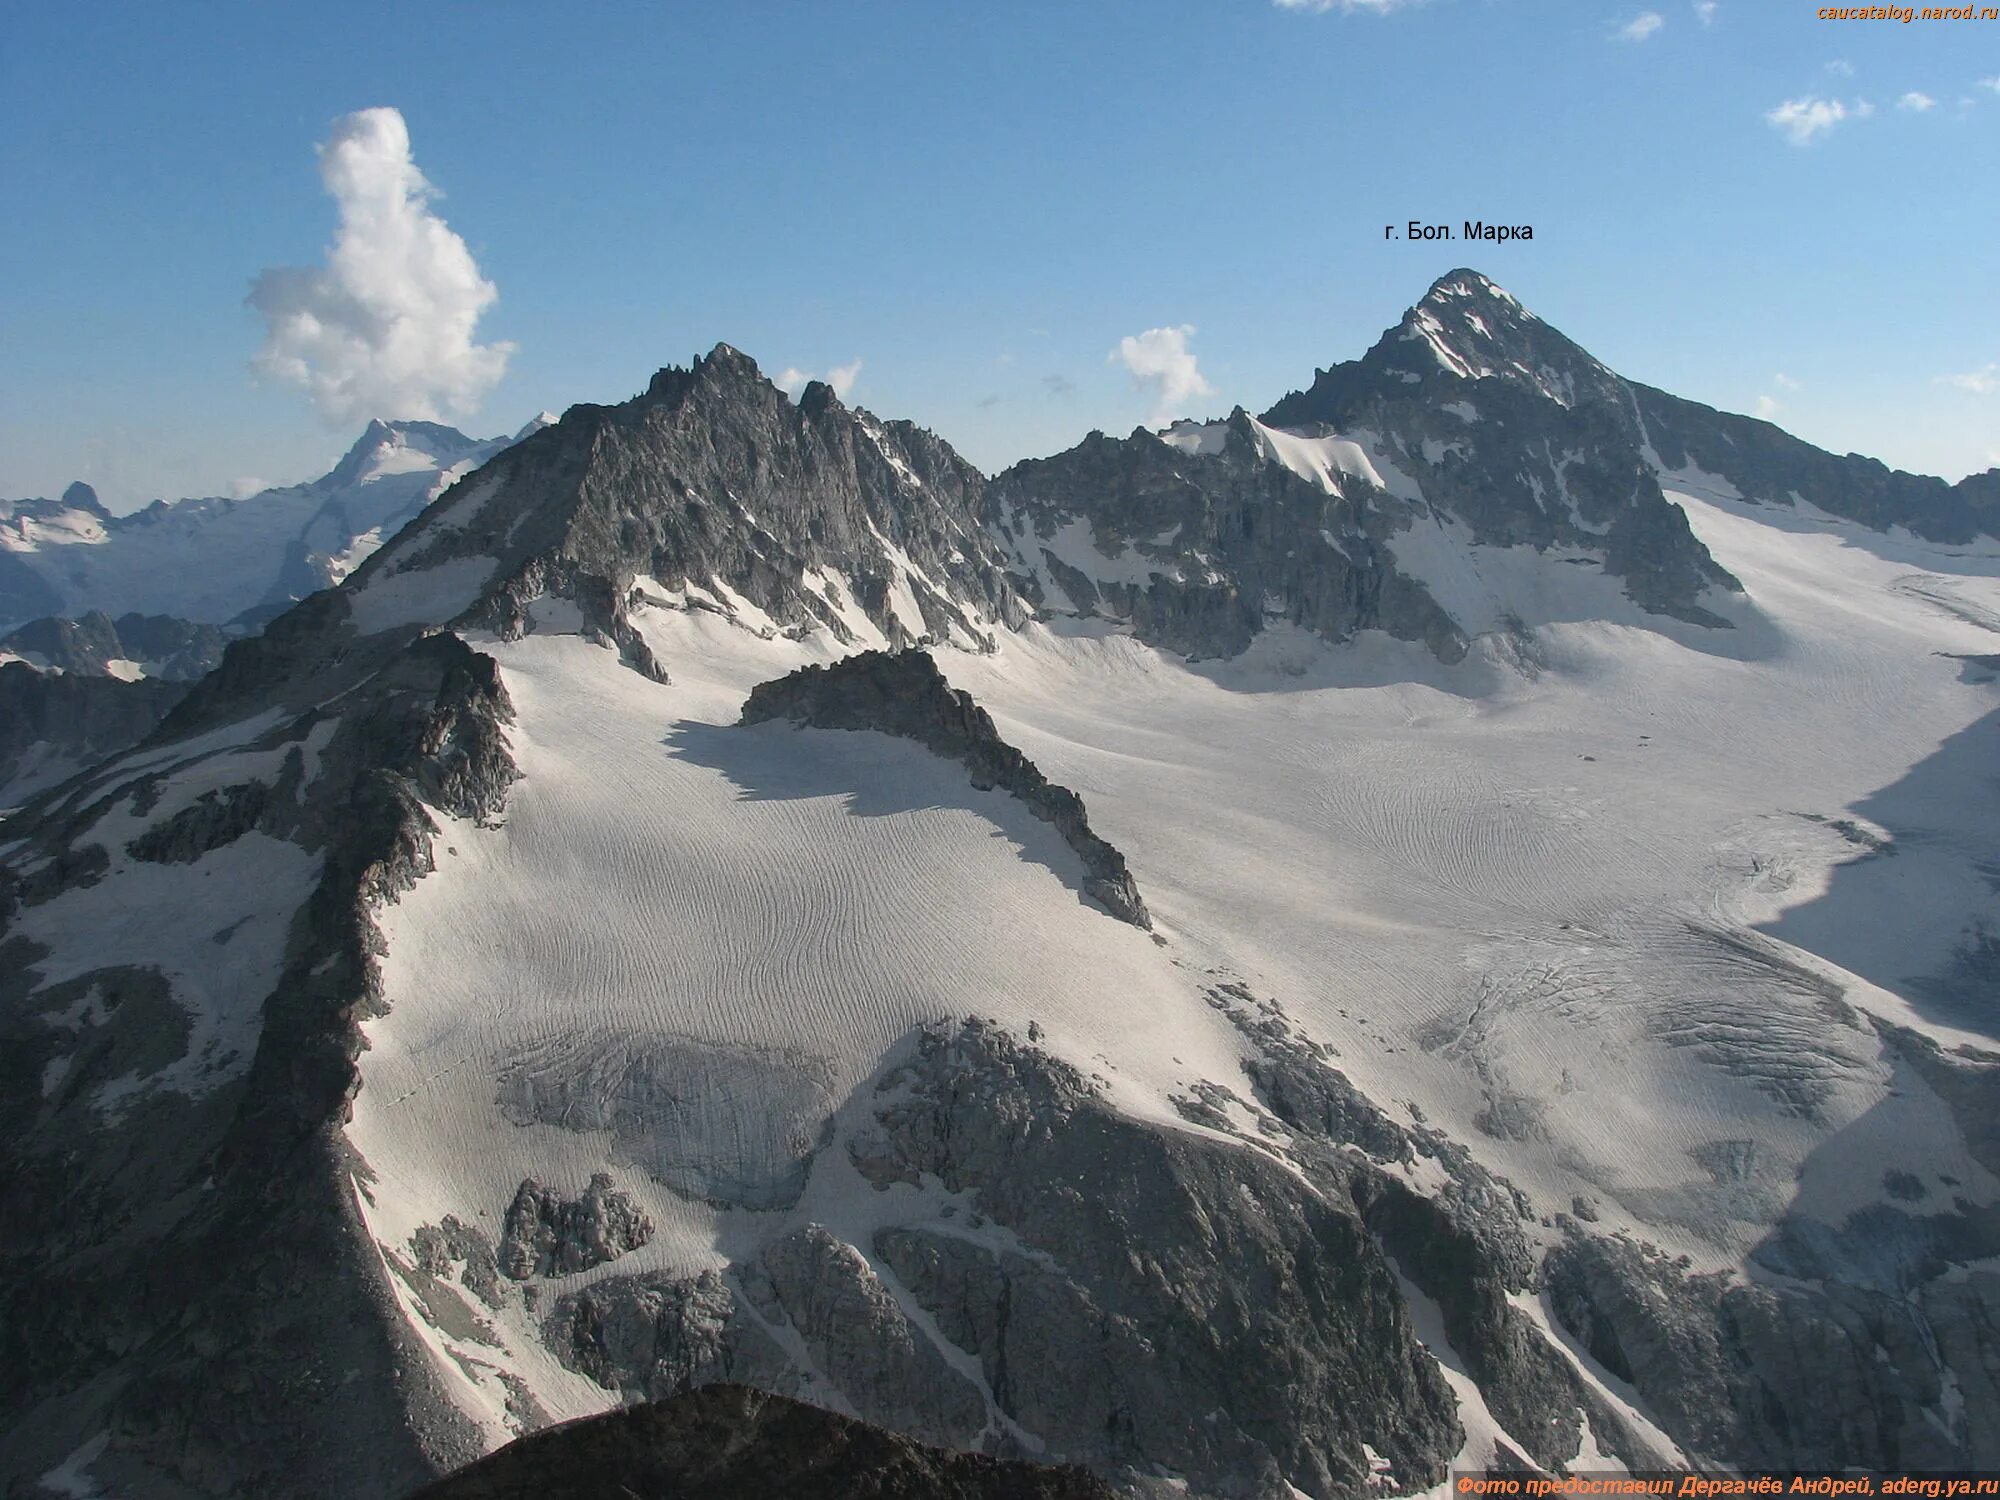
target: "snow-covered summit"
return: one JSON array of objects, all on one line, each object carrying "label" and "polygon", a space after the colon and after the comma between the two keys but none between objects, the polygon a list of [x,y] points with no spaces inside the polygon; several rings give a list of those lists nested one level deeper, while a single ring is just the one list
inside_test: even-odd
[{"label": "snow-covered summit", "polygon": [[88,613],[163,615],[202,624],[224,624],[247,614],[257,616],[341,579],[447,487],[519,438],[477,439],[437,422],[373,420],[329,473],[308,483],[268,489],[245,498],[211,497],[156,501],[134,514],[112,515],[86,484],[72,484],[59,500],[0,501],[0,632],[43,617],[76,618]]}]

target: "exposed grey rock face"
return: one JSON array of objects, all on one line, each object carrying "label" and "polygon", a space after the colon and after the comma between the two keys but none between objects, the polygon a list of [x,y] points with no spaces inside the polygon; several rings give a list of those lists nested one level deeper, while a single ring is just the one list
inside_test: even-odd
[{"label": "exposed grey rock face", "polygon": [[753,1268],[745,1273],[746,1290],[769,1320],[795,1328],[813,1362],[865,1419],[887,1424],[921,1439],[967,1449],[976,1446],[986,1422],[985,1400],[971,1383],[948,1364],[935,1344],[918,1328],[859,1251],[817,1225],[809,1225],[767,1246]]},{"label": "exposed grey rock face", "polygon": [[514,1280],[570,1274],[609,1262],[651,1241],[653,1223],[626,1193],[616,1189],[609,1174],[597,1172],[580,1198],[570,1199],[529,1179],[523,1182],[506,1214],[497,1260],[500,1271]]},{"label": "exposed grey rock face", "polygon": [[[1048,459],[1024,461],[995,478],[988,493],[987,523],[1008,546],[1021,590],[1043,608],[1097,614],[1126,622],[1139,638],[1192,657],[1234,657],[1272,620],[1285,620],[1336,642],[1368,628],[1423,642],[1448,661],[1464,655],[1464,633],[1415,581],[1398,571],[1382,543],[1407,508],[1381,495],[1372,509],[1347,495],[1333,496],[1269,458],[1244,413],[1236,412],[1217,451],[1191,454],[1140,428],[1121,441],[1094,432],[1075,448]],[[1136,556],[1150,575],[1144,584],[1123,580],[1121,568],[1086,572],[1059,557],[1051,545],[1062,528],[1080,525],[1104,557]]]},{"label": "exposed grey rock face", "polygon": [[410,1248],[415,1268],[439,1280],[455,1278],[474,1292],[489,1308],[498,1309],[501,1304],[499,1267],[491,1240],[476,1227],[466,1225],[454,1216],[446,1215],[440,1225],[420,1227],[411,1237]]},{"label": "exposed grey rock face", "polygon": [[518,1125],[539,1122],[571,1130],[609,1132],[612,1154],[684,1196],[723,1206],[768,1210],[796,1203],[813,1158],[832,1136],[832,1074],[825,1061],[799,1051],[720,1046],[686,1038],[581,1031],[500,1063],[498,1101],[504,1115]]},{"label": "exposed grey rock face", "polygon": [[[1039,603],[1122,620],[1141,638],[1193,656],[1233,656],[1270,623],[1283,620],[1336,642],[1368,628],[1426,644],[1445,661],[1457,660],[1482,621],[1455,621],[1395,560],[1399,536],[1456,521],[1475,543],[1572,549],[1618,579],[1641,608],[1718,628],[1729,623],[1700,602],[1709,589],[1737,590],[1658,488],[1621,379],[1475,272],[1450,273],[1360,360],[1319,372],[1311,388],[1281,400],[1257,423],[1239,409],[1222,425],[1181,424],[1163,436],[1139,430],[1121,441],[1094,434],[1065,454],[1015,465],[992,482],[987,521],[1008,546],[1020,587]],[[1377,481],[1360,465],[1309,481],[1279,451],[1290,437],[1358,436],[1401,478]],[[1054,544],[1067,527],[1074,539],[1065,559]]]},{"label": "exposed grey rock face", "polygon": [[109,676],[110,663],[123,661],[140,664],[146,676],[189,682],[211,670],[218,662],[231,634],[218,626],[194,623],[169,616],[127,613],[114,620],[101,611],[91,611],[75,619],[46,617],[28,622],[0,638],[0,650],[18,654],[44,669],[89,676]]},{"label": "exposed grey rock face", "polygon": [[629,1399],[662,1399],[714,1382],[733,1380],[784,1393],[802,1392],[806,1382],[761,1321],[746,1309],[722,1275],[709,1270],[690,1277],[659,1275],[604,1278],[559,1299],[542,1332],[549,1347],[564,1364]]},{"label": "exposed grey rock face", "polygon": [[0,662],[0,807],[12,806],[74,773],[143,739],[187,692],[186,684],[146,679],[129,683],[115,678],[43,673],[22,662]]},{"label": "exposed grey rock face", "polygon": [[[1004,577],[1001,555],[974,521],[983,477],[938,438],[905,422],[885,422],[843,405],[827,385],[814,382],[793,402],[736,349],[721,344],[687,369],[662,369],[644,394],[617,406],[573,406],[558,424],[522,442],[439,500],[427,519],[369,559],[356,581],[477,556],[497,559],[491,581],[468,616],[511,636],[528,630],[533,600],[556,595],[577,603],[590,626],[656,676],[626,620],[629,593],[642,576],[697,609],[735,610],[719,583],[787,629],[824,628],[841,641],[854,640],[853,610],[895,643],[949,638],[971,646],[990,640],[994,624],[1017,624],[1024,616]],[[922,618],[921,628],[896,613],[891,588],[906,588]]]},{"label": "exposed grey rock face", "polygon": [[1061,1454],[1102,1468],[1179,1473],[1200,1493],[1284,1495],[1286,1483],[1318,1496],[1362,1490],[1372,1477],[1364,1443],[1386,1458],[1399,1485],[1434,1483],[1461,1439],[1452,1399],[1431,1359],[1416,1346],[1395,1281],[1348,1195],[1318,1192],[1259,1151],[1146,1127],[1111,1110],[1082,1075],[989,1025],[974,1021],[926,1030],[909,1067],[884,1079],[876,1126],[850,1146],[855,1165],[878,1186],[933,1177],[1017,1237],[1014,1254],[931,1227],[884,1233],[875,1248],[953,1341],[977,1356],[999,1410]]},{"label": "exposed grey rock face", "polygon": [[531,1436],[420,1492],[413,1500],[592,1500],[613,1494],[635,1500],[679,1500],[696,1494],[707,1500],[846,1500],[863,1495],[878,1500],[1110,1500],[1115,1491],[1077,1467],[1011,1462],[930,1447],[837,1414],[742,1385],[710,1385],[668,1401],[589,1419]]},{"label": "exposed grey rock face", "polygon": [[741,724],[748,725],[779,719],[822,729],[868,729],[916,740],[937,754],[966,766],[977,789],[1000,788],[1024,802],[1038,817],[1054,825],[1084,864],[1084,890],[1118,918],[1150,931],[1151,920],[1121,853],[1090,830],[1081,798],[1068,789],[1049,782],[1026,756],[1000,738],[990,716],[963,691],[951,688],[927,651],[911,650],[898,653],[862,652],[825,667],[810,664],[783,678],[755,686],[742,709]]},{"label": "exposed grey rock face", "polygon": [[[0,944],[0,1185],[0,1318],[12,1356],[0,1364],[0,1485],[27,1484],[103,1433],[90,1473],[105,1491],[134,1495],[394,1493],[475,1456],[480,1444],[402,1322],[354,1203],[369,1191],[368,1169],[348,1154],[339,1128],[354,1087],[359,1019],[381,1004],[375,907],[429,870],[430,804],[471,819],[492,815],[514,775],[501,730],[512,714],[492,662],[450,636],[435,636],[377,657],[356,656],[340,716],[317,756],[317,774],[282,825],[259,818],[319,857],[319,880],[291,923],[279,981],[262,1002],[253,1058],[231,1082],[200,1094],[140,1089],[110,1117],[91,1106],[92,1079],[149,1074],[176,1049],[169,978],[150,969],[85,975],[103,1005],[107,982],[123,983],[121,1003],[79,1035],[49,1028],[47,1007],[77,1003],[40,986],[39,948],[16,935]],[[162,766],[203,754],[164,741],[151,769],[111,770],[11,820],[14,845],[0,871],[0,915],[104,877],[99,818],[148,806]],[[459,1279],[479,1289],[476,1249],[448,1224],[412,1250],[422,1260],[464,1265]],[[188,711],[196,723],[230,724],[256,674],[241,670]],[[228,801],[218,799],[219,822],[178,823],[155,852],[167,858],[236,830]],[[257,745],[269,752],[306,738],[320,718],[279,704]],[[412,1262],[394,1268],[415,1291],[435,1274]],[[260,646],[247,663],[276,659]]]},{"label": "exposed grey rock face", "polygon": [[1663,465],[1670,469],[1693,467],[1728,480],[1746,497],[1786,506],[1808,494],[1817,508],[1879,530],[1898,525],[1932,541],[1964,543],[1979,535],[2000,535],[2000,468],[1968,476],[1952,485],[1937,477],[1892,470],[1878,460],[1855,454],[1837,456],[1797,439],[1767,421],[1724,412],[1634,382],[1627,384],[1636,412]]}]

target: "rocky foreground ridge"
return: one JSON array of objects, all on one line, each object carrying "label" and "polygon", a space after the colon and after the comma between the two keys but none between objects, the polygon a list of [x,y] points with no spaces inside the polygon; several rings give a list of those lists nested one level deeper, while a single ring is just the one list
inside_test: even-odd
[{"label": "rocky foreground ridge", "polygon": [[1080,1468],[1009,1462],[932,1447],[804,1403],[741,1385],[717,1383],[670,1399],[576,1421],[518,1441],[466,1470],[421,1490],[410,1500],[594,1500],[613,1495],[630,1500],[769,1500],[1029,1500],[1110,1500],[1116,1492]]}]

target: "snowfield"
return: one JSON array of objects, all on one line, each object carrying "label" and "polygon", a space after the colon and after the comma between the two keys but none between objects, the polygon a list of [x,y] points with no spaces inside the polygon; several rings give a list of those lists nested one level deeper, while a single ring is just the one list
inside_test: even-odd
[{"label": "snowfield", "polygon": [[[877,735],[734,724],[750,686],[839,651],[824,632],[789,641],[667,597],[634,616],[674,683],[652,684],[548,613],[523,641],[487,640],[519,715],[510,742],[522,775],[498,827],[440,821],[436,871],[382,914],[388,1015],[371,1022],[349,1137],[364,1162],[357,1199],[387,1258],[448,1213],[491,1234],[523,1178],[574,1193],[607,1168],[656,1223],[651,1244],[576,1278],[720,1266],[809,1221],[866,1250],[877,1226],[936,1214],[935,1189],[872,1190],[826,1138],[918,1023],[973,1011],[1037,1033],[1136,1115],[1192,1131],[1169,1101],[1203,1079],[1239,1086],[1243,1042],[1200,991],[1221,975],[1274,999],[1381,1106],[1435,1123],[1553,1215],[1576,1204],[1704,1267],[1770,1276],[1748,1257],[1788,1209],[1836,1227],[1903,1172],[1932,1192],[1990,1202],[1999,1194],[1926,1084],[1893,1066],[1871,1016],[1956,1044],[1994,1035],[1963,981],[1965,936],[1991,901],[1993,665],[1963,659],[2000,651],[2000,547],[1943,548],[1737,498],[1697,473],[1668,480],[1698,535],[1746,588],[1722,631],[1646,616],[1561,555],[1411,537],[1396,550],[1481,637],[1458,666],[1377,634],[1340,647],[1276,628],[1235,661],[1190,665],[1095,622],[1048,620],[1002,638],[992,655],[940,650],[939,664],[1052,779],[1083,795],[1095,830],[1124,852],[1159,927],[1159,942],[1081,899],[1075,858],[1050,827],[916,746]],[[443,1376],[494,1443],[514,1432],[502,1371],[559,1418],[607,1407],[611,1393],[556,1363],[515,1301],[471,1340],[446,1333],[405,1301]],[[1501,1434],[1466,1374],[1441,1347],[1477,1462]],[[1292,457],[1331,484],[1360,457],[1324,446]],[[1481,600],[1538,601],[1525,642]],[[1641,1426],[1631,1391],[1590,1375]]]}]

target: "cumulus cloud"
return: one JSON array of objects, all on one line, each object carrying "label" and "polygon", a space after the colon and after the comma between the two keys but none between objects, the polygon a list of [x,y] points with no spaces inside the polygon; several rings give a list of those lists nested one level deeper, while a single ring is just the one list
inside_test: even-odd
[{"label": "cumulus cloud", "polygon": [[1665,23],[1659,12],[1647,11],[1641,13],[1617,30],[1618,39],[1629,42],[1645,42],[1661,30]]},{"label": "cumulus cloud", "polygon": [[844,400],[857,381],[864,364],[860,357],[847,364],[835,366],[822,375],[789,366],[776,377],[774,383],[789,394],[796,396],[811,380],[820,379],[832,388],[836,396]]},{"label": "cumulus cloud", "polygon": [[1940,382],[1979,395],[1989,395],[2000,389],[2000,364],[1989,363],[1977,369],[1966,373],[1938,377]]},{"label": "cumulus cloud", "polygon": [[1693,9],[1700,24],[1707,27],[1713,23],[1718,7],[1718,0],[1694,0]]},{"label": "cumulus cloud", "polygon": [[1183,414],[1186,404],[1198,397],[1213,396],[1214,390],[1198,370],[1195,355],[1187,348],[1187,341],[1196,331],[1192,325],[1150,329],[1138,335],[1124,337],[1109,357],[1112,362],[1120,363],[1130,372],[1135,386],[1153,390],[1155,401],[1153,414],[1155,425],[1162,425]]},{"label": "cumulus cloud", "polygon": [[1936,99],[1921,92],[1912,90],[1902,95],[1896,104],[1899,109],[1911,112],[1926,112],[1935,107]]},{"label": "cumulus cloud", "polygon": [[1852,111],[1839,100],[1807,96],[1785,102],[1765,114],[1766,121],[1786,136],[1792,145],[1804,147],[1852,115],[1865,115],[1863,111]]},{"label": "cumulus cloud", "polygon": [[504,374],[514,344],[474,342],[477,323],[498,296],[463,241],[429,206],[434,190],[413,161],[407,123],[394,108],[371,108],[340,118],[318,152],[322,182],[338,206],[339,225],[322,268],[266,268],[254,281],[247,301],[267,322],[266,338],[253,363],[261,374],[303,387],[326,419],[343,424],[374,416],[436,420],[473,411]]}]

